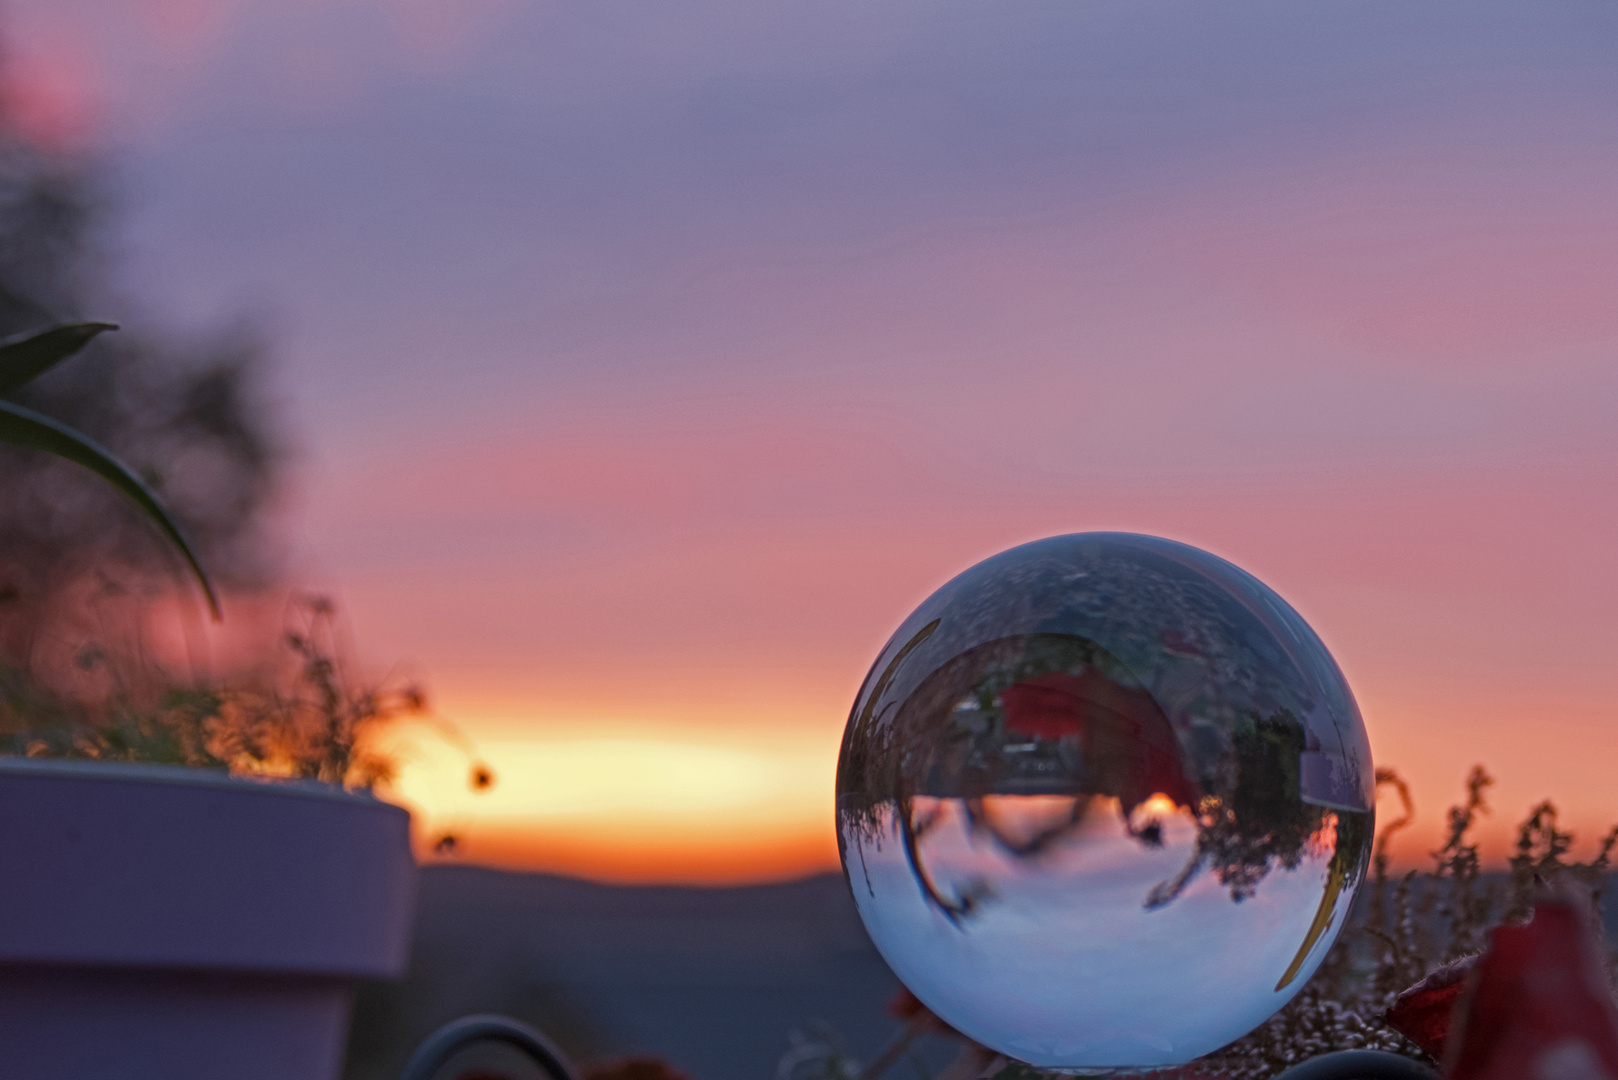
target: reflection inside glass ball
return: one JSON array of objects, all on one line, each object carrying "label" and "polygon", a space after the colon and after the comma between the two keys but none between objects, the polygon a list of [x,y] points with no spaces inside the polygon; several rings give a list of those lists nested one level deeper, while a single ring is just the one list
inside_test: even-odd
[{"label": "reflection inside glass ball", "polygon": [[865,925],[898,977],[945,1022],[992,1049],[1038,1066],[1100,1072],[1179,1064],[1216,1049],[1262,1023],[1307,981],[1333,942],[1364,874],[1372,831],[1373,770],[1363,724],[1345,681],[1318,637],[1278,595],[1234,565],[1185,544],[1130,534],[1077,534],[1026,544],[970,568],[923,603],[883,650],[854,705],[838,765],[837,816],[844,867]]}]

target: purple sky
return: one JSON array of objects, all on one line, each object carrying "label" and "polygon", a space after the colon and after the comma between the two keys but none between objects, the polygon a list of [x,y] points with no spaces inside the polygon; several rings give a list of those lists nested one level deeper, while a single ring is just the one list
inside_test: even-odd
[{"label": "purple sky", "polygon": [[1295,604],[1335,650],[1365,708],[1379,757],[1413,776],[1431,828],[1477,758],[1498,771],[1502,826],[1536,797],[1558,793],[1588,828],[1612,813],[1610,763],[1618,753],[1613,490],[1618,477],[1618,9],[1605,1],[872,3],[443,3],[438,0],[11,0],[16,68],[39,124],[103,149],[123,185],[123,279],[148,312],[193,329],[248,315],[269,327],[303,450],[289,521],[302,574],[343,596],[368,656],[414,664],[450,711],[486,741],[601,737],[721,742],[779,766],[812,861],[828,851],[830,765],[849,700],[886,634],[935,586],[979,557],[1042,534],[1107,527],[1156,532],[1208,548],[1255,572]]}]

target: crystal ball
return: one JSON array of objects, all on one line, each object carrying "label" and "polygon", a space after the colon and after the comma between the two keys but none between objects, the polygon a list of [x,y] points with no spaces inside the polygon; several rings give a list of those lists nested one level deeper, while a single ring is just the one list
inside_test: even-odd
[{"label": "crystal ball", "polygon": [[1096,1075],[1184,1064],[1250,1032],[1285,1004],[1309,979],[1333,943],[1365,874],[1373,831],[1374,771],[1363,721],[1342,673],[1317,635],[1279,595],[1230,562],[1182,543],[1142,535],[1089,532],[1043,539],[988,558],[942,586],[903,623],[873,664],[851,712],[838,764],[836,813],[843,866],[865,927],[895,973],[940,1019],[989,1048],[1035,1066]]}]

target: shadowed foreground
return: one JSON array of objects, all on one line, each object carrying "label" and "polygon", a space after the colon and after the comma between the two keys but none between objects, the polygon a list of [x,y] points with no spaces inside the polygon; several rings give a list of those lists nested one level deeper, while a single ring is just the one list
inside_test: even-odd
[{"label": "shadowed foreground", "polygon": [[899,985],[865,935],[841,875],[824,875],[785,884],[719,889],[607,886],[551,876],[506,873],[467,867],[432,867],[424,870],[411,972],[403,983],[366,986],[357,1000],[346,1074],[347,1080],[392,1080],[415,1044],[442,1022],[473,1012],[501,1012],[534,1024],[581,1062],[632,1053],[663,1056],[698,1080],[768,1080],[793,1031],[826,1020],[844,1037],[855,1056],[874,1054],[899,1026],[884,1009]]},{"label": "shadowed foreground", "polygon": [[[824,875],[784,884],[720,889],[606,886],[564,878],[441,865],[424,869],[411,970],[405,982],[365,986],[356,1003],[345,1080],[393,1080],[414,1046],[444,1022],[470,1013],[493,1012],[508,1014],[542,1029],[581,1063],[641,1053],[665,1058],[696,1080],[770,1080],[793,1032],[825,1020],[840,1034],[853,1057],[869,1060],[888,1044],[900,1026],[886,1011],[898,983],[867,938],[841,875]],[[1618,889],[1607,888],[1603,908],[1608,939],[1618,939]],[[954,1055],[950,1046],[922,1047],[934,1071]],[[1367,894],[1362,894],[1349,922],[1360,925],[1367,916]],[[1479,884],[1504,888],[1507,875],[1486,872]]]}]

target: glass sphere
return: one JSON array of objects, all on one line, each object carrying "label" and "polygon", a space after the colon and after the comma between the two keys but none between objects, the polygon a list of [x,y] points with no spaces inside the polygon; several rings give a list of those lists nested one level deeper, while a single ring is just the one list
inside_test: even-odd
[{"label": "glass sphere", "polygon": [[1183,1064],[1251,1031],[1287,1002],[1307,982],[1336,937],[1366,870],[1373,828],[1374,772],[1363,722],[1343,675],[1314,631],[1274,591],[1229,562],[1185,544],[1134,534],[1090,533],[1048,538],[988,558],[942,586],[907,619],[880,654],[858,696],[844,735],[837,778],[837,817],[843,866],[866,928],[895,973],[941,1019],[989,1048],[1036,1066],[1099,1073]]}]

